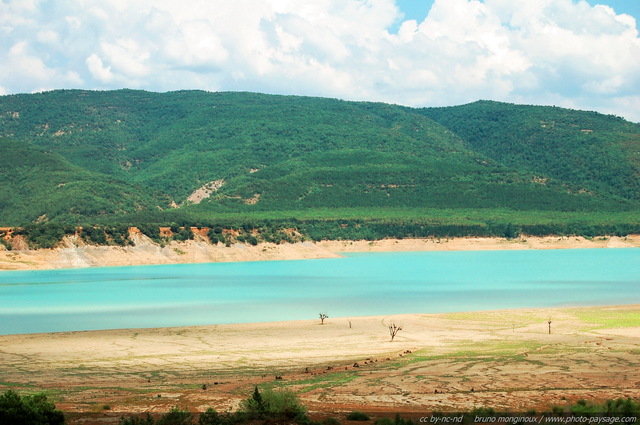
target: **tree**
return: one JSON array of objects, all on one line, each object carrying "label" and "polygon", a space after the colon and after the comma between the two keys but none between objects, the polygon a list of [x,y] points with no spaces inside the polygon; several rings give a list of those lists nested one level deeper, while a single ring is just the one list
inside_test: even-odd
[{"label": "tree", "polygon": [[199,415],[198,421],[198,425],[221,425],[225,419],[219,415],[216,410],[212,408],[208,408],[207,410]]},{"label": "tree", "polygon": [[121,417],[117,425],[154,425],[155,421],[147,411],[145,417]]},{"label": "tree", "polygon": [[263,413],[265,409],[262,397],[257,386],[255,386],[254,392],[252,396],[252,400],[254,404],[255,408],[256,411],[261,414]]},{"label": "tree", "polygon": [[319,317],[321,321],[321,324],[324,324],[324,320],[328,318],[329,316],[325,313],[321,313],[323,312],[319,313]]},{"label": "tree", "polygon": [[48,401],[46,396],[42,394],[37,394],[30,396],[21,396],[12,390],[8,390],[4,394],[0,395],[0,424],[5,424],[46,425],[63,425],[65,422],[64,413],[56,409],[54,403]]},{"label": "tree", "polygon": [[389,330],[391,337],[391,342],[393,341],[397,333],[402,330],[402,327],[395,324],[395,322],[392,322],[389,326]]},{"label": "tree", "polygon": [[292,421],[298,423],[309,423],[305,407],[300,404],[299,400],[295,394],[289,390],[279,391],[265,390],[261,393],[256,386],[253,395],[241,402],[240,413],[249,419],[264,419],[288,423]]},{"label": "tree", "polygon": [[189,425],[193,423],[193,414],[186,409],[182,410],[177,407],[173,407],[168,413],[164,415],[157,421],[157,425]]}]

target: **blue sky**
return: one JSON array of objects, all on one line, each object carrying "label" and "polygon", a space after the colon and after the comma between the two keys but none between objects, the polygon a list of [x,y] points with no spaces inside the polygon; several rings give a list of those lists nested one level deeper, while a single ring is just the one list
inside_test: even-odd
[{"label": "blue sky", "polygon": [[[397,5],[404,15],[404,19],[414,19],[420,21],[424,20],[435,0],[397,0]],[[637,22],[640,22],[640,0],[609,0],[605,1],[599,0],[588,0],[588,3],[593,6],[597,4],[607,5],[612,8],[618,13],[624,13],[633,16]]]},{"label": "blue sky", "polygon": [[0,0],[0,94],[32,92],[62,88],[105,89],[131,88],[158,91],[197,89],[212,91],[246,91],[331,97],[352,100],[379,101],[419,107],[455,105],[486,99],[518,103],[552,105],[612,113],[640,123],[640,0],[219,0]]}]

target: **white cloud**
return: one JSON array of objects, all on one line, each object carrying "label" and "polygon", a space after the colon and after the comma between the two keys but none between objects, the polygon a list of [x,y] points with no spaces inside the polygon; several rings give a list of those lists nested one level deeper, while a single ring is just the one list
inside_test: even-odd
[{"label": "white cloud", "polygon": [[93,52],[86,60],[86,64],[93,78],[102,83],[109,83],[115,79],[111,71],[110,67],[105,67],[102,60]]},{"label": "white cloud", "polygon": [[58,2],[7,0],[0,3],[0,85],[8,92],[32,91],[36,87],[58,88],[69,87],[100,88],[134,87],[160,91],[187,88],[215,90],[246,90],[386,101],[415,106],[460,104],[483,98],[520,102],[554,104],[611,112],[631,118],[640,105],[634,104],[640,96],[640,42],[634,18],[617,14],[608,6],[590,6],[585,0],[437,0],[424,22],[404,21],[395,35],[388,31],[402,17],[393,0],[193,0],[178,3],[173,0],[73,0]]},{"label": "white cloud", "polygon": [[608,103],[602,107],[602,112],[622,116],[635,122],[640,123],[640,108],[637,107],[640,105],[640,95],[634,93],[634,95],[614,97]]},{"label": "white cloud", "polygon": [[126,77],[135,79],[149,75],[152,70],[148,63],[151,56],[148,46],[142,46],[133,39],[128,38],[126,39],[117,39],[112,42],[105,42],[101,44],[101,50],[107,59],[114,71]]},{"label": "white cloud", "polygon": [[42,31],[39,31],[36,35],[36,37],[37,41],[43,44],[50,44],[48,45],[54,44],[59,42],[59,34],[52,30],[46,30]]}]

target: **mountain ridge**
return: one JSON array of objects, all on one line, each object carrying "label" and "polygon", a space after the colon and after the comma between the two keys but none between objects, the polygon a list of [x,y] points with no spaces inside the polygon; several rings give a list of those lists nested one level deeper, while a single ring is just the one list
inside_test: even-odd
[{"label": "mountain ridge", "polygon": [[[640,202],[640,125],[610,115],[552,107],[522,105],[485,101],[447,108],[412,108],[390,104],[239,92],[182,91],[159,93],[125,89],[116,91],[63,90],[34,94],[0,96],[0,224],[12,226],[45,221],[71,224],[210,221],[220,216],[236,214],[261,218],[279,211],[290,211],[292,219],[306,211],[334,210],[333,217],[342,209],[371,210],[408,210],[486,209],[489,216],[494,211],[620,212],[637,210]],[[194,202],[188,197],[214,181],[215,188]]]}]

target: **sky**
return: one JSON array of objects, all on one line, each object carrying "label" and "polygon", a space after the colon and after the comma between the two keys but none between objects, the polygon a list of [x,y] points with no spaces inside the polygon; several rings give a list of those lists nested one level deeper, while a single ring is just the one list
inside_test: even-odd
[{"label": "sky", "polygon": [[105,90],[127,88],[162,92],[177,90],[238,91],[330,97],[349,100],[385,102],[417,107],[458,105],[484,99],[525,104],[553,105],[617,115],[640,123],[640,0],[179,0],[0,0],[0,94],[27,93],[66,88]]}]

